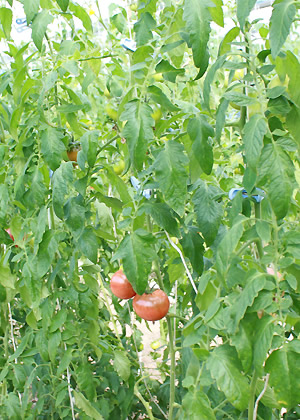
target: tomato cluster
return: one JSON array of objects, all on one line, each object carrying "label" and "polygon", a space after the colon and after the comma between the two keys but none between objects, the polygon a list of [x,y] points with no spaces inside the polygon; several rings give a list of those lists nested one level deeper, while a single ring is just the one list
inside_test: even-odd
[{"label": "tomato cluster", "polygon": [[122,270],[118,270],[112,277],[110,283],[110,287],[113,294],[117,297],[121,299],[129,299],[133,297],[133,308],[138,316],[145,320],[150,321],[154,321],[159,320],[166,316],[168,312],[170,304],[168,297],[164,291],[160,289],[158,289],[149,294],[145,293],[142,295],[137,295],[132,286],[125,275]]}]

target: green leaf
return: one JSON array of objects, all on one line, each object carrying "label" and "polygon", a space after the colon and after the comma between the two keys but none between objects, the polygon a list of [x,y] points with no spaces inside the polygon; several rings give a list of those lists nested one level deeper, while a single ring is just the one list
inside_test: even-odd
[{"label": "green leaf", "polygon": [[208,8],[209,11],[213,21],[217,24],[222,27],[224,27],[224,15],[222,7],[223,5],[223,0],[211,0],[212,3],[214,3],[214,6]]},{"label": "green leaf", "polygon": [[219,105],[216,112],[216,139],[219,143],[220,142],[222,131],[224,127],[226,119],[226,114],[229,103],[229,101],[227,99],[223,98],[221,98]]},{"label": "green leaf", "polygon": [[180,239],[180,243],[183,249],[184,253],[189,259],[191,263],[193,268],[197,272],[198,276],[202,274],[204,264],[203,257],[204,250],[203,241],[202,237],[199,235],[197,227],[189,226],[187,232],[182,232],[182,239]]},{"label": "green leaf", "polygon": [[232,41],[234,41],[240,33],[240,29],[237,27],[233,27],[235,28],[230,29],[225,36],[220,44],[218,55],[219,56],[221,56],[231,51],[231,45]]},{"label": "green leaf", "polygon": [[228,400],[232,403],[234,407],[243,412],[247,407],[250,394],[250,389],[248,381],[240,372],[241,368],[235,349],[227,344],[224,344],[214,349],[206,363],[207,368],[210,370],[212,376],[217,382],[218,387],[225,395]]},{"label": "green leaf", "polygon": [[264,273],[257,273],[253,274],[248,277],[246,281],[246,285],[240,294],[236,298],[235,302],[230,308],[228,313],[231,320],[227,324],[227,328],[230,334],[236,333],[240,320],[244,317],[247,307],[252,306],[254,300],[258,295],[259,291],[263,289],[266,281]]},{"label": "green leaf", "polygon": [[151,115],[153,112],[150,106],[147,104],[138,100],[127,102],[125,109],[120,118],[123,121],[127,121],[122,134],[127,140],[131,159],[136,169],[141,170],[146,156],[146,152],[148,147],[148,143],[153,140],[153,131],[154,121]]},{"label": "green leaf", "polygon": [[183,75],[185,71],[184,69],[178,69],[171,65],[168,61],[164,60],[161,60],[157,65],[155,69],[156,73],[163,73],[164,79],[171,82],[175,83],[176,81],[177,76]]},{"label": "green leaf", "polygon": [[216,73],[223,65],[226,60],[226,56],[220,56],[210,68],[207,73],[206,77],[204,81],[203,90],[203,95],[204,103],[207,109],[210,109],[210,98],[211,86],[213,85],[213,81]]},{"label": "green leaf", "polygon": [[97,131],[87,131],[81,138],[81,150],[78,157],[78,162],[81,168],[84,168],[84,164],[83,166],[80,161],[82,156],[91,168],[94,166],[97,158],[97,151],[99,139],[99,132]]},{"label": "green leaf", "polygon": [[272,353],[266,362],[266,371],[270,373],[269,383],[273,388],[279,404],[284,407],[291,408],[296,406],[300,400],[300,384],[299,380],[300,374],[300,354],[293,349],[293,340],[279,349],[272,352]]},{"label": "green leaf", "polygon": [[202,180],[199,187],[196,191],[194,195],[192,200],[194,204],[197,217],[197,221],[199,229],[203,236],[208,246],[211,245],[217,235],[223,213],[223,209],[221,204],[216,201],[216,192],[214,188],[205,183]]},{"label": "green leaf", "polygon": [[124,381],[128,381],[130,374],[130,363],[126,353],[124,351],[116,350],[114,353],[114,368],[119,375]]},{"label": "green leaf", "polygon": [[112,168],[106,168],[107,172],[107,176],[111,183],[116,188],[123,203],[126,204],[132,202],[132,199],[127,190],[127,187],[123,180],[116,174],[115,173]]},{"label": "green leaf", "polygon": [[154,102],[160,104],[164,110],[168,111],[179,111],[178,107],[172,104],[172,103],[167,96],[163,93],[161,89],[154,85],[152,85],[148,87],[148,91],[151,97]]},{"label": "green leaf", "polygon": [[89,227],[85,228],[78,241],[78,247],[82,254],[95,264],[97,263],[98,249],[98,244],[97,237],[93,229]]},{"label": "green leaf", "polygon": [[190,390],[184,397],[182,403],[182,408],[180,412],[179,420],[191,419],[196,420],[215,420],[216,418],[214,412],[211,407],[210,400],[204,392],[195,389],[194,391]]},{"label": "green leaf", "polygon": [[31,28],[32,28],[32,38],[34,43],[38,49],[41,52],[44,35],[45,36],[48,25],[52,22],[53,18],[54,17],[50,15],[48,11],[44,9],[34,17]]},{"label": "green leaf", "polygon": [[81,6],[76,3],[71,3],[73,2],[69,3],[69,10],[73,12],[76,17],[81,20],[84,27],[88,32],[93,32],[93,29],[91,20],[89,15],[85,9],[85,8]]},{"label": "green leaf", "polygon": [[59,329],[63,326],[67,318],[67,311],[65,310],[59,310],[53,317],[50,324],[49,331],[50,333],[54,332]]},{"label": "green leaf", "polygon": [[295,182],[294,173],[294,166],[289,156],[280,146],[273,142],[272,144],[267,144],[263,149],[258,167],[259,178],[258,179],[258,184],[266,191],[275,214],[278,219],[283,218],[287,213],[290,204],[293,191],[293,186]]},{"label": "green leaf", "polygon": [[57,2],[59,6],[63,12],[66,12],[69,4],[69,0],[57,0]]},{"label": "green leaf", "polygon": [[12,14],[12,10],[8,8],[2,7],[0,9],[0,19],[1,23],[6,39],[10,39],[10,34],[11,30],[12,20],[13,15]]},{"label": "green leaf", "polygon": [[231,229],[229,229],[221,241],[219,245],[217,250],[216,265],[217,270],[222,277],[226,279],[226,275],[229,268],[230,262],[230,258],[232,254],[235,250],[240,240],[244,230],[243,223],[245,219],[243,216],[239,216],[239,220],[233,225]]},{"label": "green leaf", "polygon": [[15,289],[15,282],[16,280],[15,275],[12,274],[8,264],[7,264],[5,260],[5,256],[4,255],[0,261],[0,284],[6,288],[11,289]]},{"label": "green leaf", "polygon": [[243,30],[246,20],[248,17],[256,2],[256,0],[237,0],[237,17],[242,30]]},{"label": "green leaf", "polygon": [[274,326],[274,317],[265,315],[261,320],[258,320],[256,324],[254,345],[253,354],[253,358],[254,366],[257,372],[260,372],[265,361],[267,357],[267,355],[271,348],[274,331],[275,327]]},{"label": "green leaf", "polygon": [[193,142],[192,149],[194,153],[195,157],[198,161],[200,166],[204,173],[208,175],[210,174],[213,166],[213,149],[211,144],[211,139],[214,135],[214,130],[211,126],[207,121],[205,115],[200,115],[198,118],[190,119],[188,125],[187,130],[188,134]]},{"label": "green leaf", "polygon": [[58,249],[58,243],[56,237],[51,230],[46,231],[40,244],[38,252],[35,258],[37,273],[38,276],[43,277],[48,271]]},{"label": "green leaf", "polygon": [[66,224],[76,239],[80,236],[83,231],[85,222],[85,217],[86,209],[84,205],[84,201],[83,201],[81,196],[77,196],[79,197],[74,197],[70,198],[64,207],[64,212],[65,216]]},{"label": "green leaf", "polygon": [[136,292],[140,295],[144,293],[148,283],[148,277],[151,271],[153,261],[156,257],[156,253],[153,247],[154,237],[149,233],[141,229],[139,229],[129,235],[125,236],[112,259],[113,262],[118,259],[122,259],[125,274]]},{"label": "green leaf", "polygon": [[271,52],[274,59],[278,54],[279,54],[280,50],[289,34],[291,26],[295,16],[297,10],[294,0],[285,0],[281,2],[274,5],[270,22],[271,27],[270,30],[270,38]]},{"label": "green leaf", "polygon": [[224,97],[225,98],[229,101],[234,103],[240,106],[246,106],[254,104],[256,102],[256,98],[251,97],[243,93],[237,92],[232,90],[230,91],[225,92]]},{"label": "green leaf", "polygon": [[73,166],[71,162],[63,162],[59,168],[55,172],[53,175],[53,205],[55,213],[62,221],[64,218],[64,210],[63,208],[65,204],[65,197],[69,194],[70,186],[73,180]]},{"label": "green leaf", "polygon": [[31,330],[29,333],[28,331],[22,339],[20,343],[17,347],[14,353],[7,359],[8,363],[9,363],[18,358],[24,351],[32,335],[32,334]]},{"label": "green leaf", "polygon": [[252,170],[255,171],[260,157],[261,151],[263,147],[263,138],[267,131],[267,123],[264,117],[260,114],[252,115],[248,122],[245,124],[243,132],[243,140],[245,147],[245,152],[247,163]]},{"label": "green leaf", "polygon": [[26,15],[27,25],[28,25],[31,23],[35,16],[38,12],[40,4],[40,0],[24,0],[23,3],[24,10]]},{"label": "green leaf", "polygon": [[83,412],[94,420],[105,420],[102,416],[92,405],[84,396],[83,394],[77,391],[73,391],[76,406],[83,411]]},{"label": "green leaf", "polygon": [[189,34],[191,47],[192,47],[193,57],[194,63],[196,67],[201,69],[205,68],[205,71],[208,63],[207,58],[208,54],[208,50],[207,46],[209,38],[211,27],[210,29],[211,15],[208,8],[215,5],[209,0],[185,0],[184,5],[184,11],[183,18],[186,22],[186,28]]},{"label": "green leaf", "polygon": [[36,207],[40,208],[44,203],[46,196],[47,192],[48,192],[46,187],[44,184],[44,178],[41,172],[38,167],[36,167],[32,175],[31,184],[29,192],[26,198],[26,201],[30,207]]},{"label": "green leaf", "polygon": [[185,209],[185,201],[187,193],[187,181],[188,175],[185,167],[188,163],[188,159],[185,154],[183,145],[180,144],[174,141],[168,141],[165,145],[164,149],[159,153],[153,165],[157,181],[158,181],[160,189],[164,196],[166,203],[176,212],[181,216],[183,216]]},{"label": "green leaf", "polygon": [[253,354],[252,345],[251,337],[252,339],[252,333],[251,329],[252,325],[249,326],[243,319],[240,323],[239,328],[235,335],[231,335],[231,343],[236,349],[243,367],[243,371],[247,374],[250,370],[252,365]]},{"label": "green leaf", "polygon": [[154,30],[156,26],[156,23],[150,13],[146,12],[147,13],[142,13],[139,20],[134,24],[134,30],[136,34],[136,38],[137,46],[141,46],[145,44],[153,38],[152,30]]},{"label": "green leaf", "polygon": [[48,345],[48,351],[51,362],[54,364],[56,363],[55,359],[56,357],[57,351],[61,343],[61,334],[60,330],[55,331],[57,332],[51,333],[49,334]]},{"label": "green leaf", "polygon": [[53,171],[57,169],[60,165],[62,158],[62,154],[65,150],[65,146],[62,141],[63,135],[61,131],[52,127],[49,127],[41,133],[41,150],[45,160]]},{"label": "green leaf", "polygon": [[4,184],[0,184],[0,221],[2,222],[4,219],[7,213],[9,202],[9,194],[7,186]]},{"label": "green leaf", "polygon": [[62,358],[59,366],[56,373],[57,375],[58,376],[59,376],[65,372],[65,371],[68,367],[72,359],[72,354],[73,350],[70,346],[64,354]]},{"label": "green leaf", "polygon": [[148,202],[143,204],[138,211],[138,215],[145,213],[151,216],[157,225],[167,231],[170,235],[178,237],[180,235],[177,222],[172,211],[169,206],[164,203],[152,203]]}]

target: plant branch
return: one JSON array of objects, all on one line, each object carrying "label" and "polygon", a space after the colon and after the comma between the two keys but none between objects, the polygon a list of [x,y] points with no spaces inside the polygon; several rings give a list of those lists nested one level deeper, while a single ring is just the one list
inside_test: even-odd
[{"label": "plant branch", "polygon": [[198,291],[191,274],[188,268],[183,255],[181,251],[177,246],[171,239],[167,231],[165,231],[166,237],[167,235],[168,240],[173,248],[177,251],[180,256],[181,260],[183,264],[187,275],[196,294],[198,293]]},{"label": "plant branch", "polygon": [[143,372],[143,368],[139,355],[136,341],[134,333],[134,326],[132,320],[130,307],[128,301],[126,303],[130,318],[131,327],[133,332],[133,335],[132,335],[136,352],[140,369],[140,372],[146,389],[152,402],[153,402],[165,418],[167,419],[167,415],[165,413],[160,407],[157,403],[152,395],[150,390],[146,381],[146,377],[145,377]]},{"label": "plant branch", "polygon": [[259,402],[265,393],[267,388],[270,374],[268,373],[266,376],[266,378],[263,390],[262,390],[257,399],[255,403],[253,416],[253,420],[256,420],[257,416],[258,406]]},{"label": "plant branch", "polygon": [[98,56],[94,56],[83,58],[77,59],[77,61],[82,62],[92,60],[96,60],[108,58],[115,57],[117,57],[117,55],[109,54],[105,54],[107,55]]},{"label": "plant branch", "polygon": [[255,398],[256,386],[258,378],[258,375],[256,370],[254,370],[250,386],[250,394],[248,406],[248,420],[254,420],[254,402]]}]

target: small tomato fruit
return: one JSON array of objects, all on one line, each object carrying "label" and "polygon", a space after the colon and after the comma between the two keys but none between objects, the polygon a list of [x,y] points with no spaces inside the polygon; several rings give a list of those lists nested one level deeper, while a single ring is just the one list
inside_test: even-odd
[{"label": "small tomato fruit", "polygon": [[77,160],[78,150],[76,149],[71,150],[67,151],[67,154],[70,161],[77,162]]},{"label": "small tomato fruit", "polygon": [[129,299],[136,295],[136,293],[125,275],[122,270],[119,270],[115,273],[114,273],[110,281],[110,287],[113,294],[117,297],[121,299]]},{"label": "small tomato fruit", "polygon": [[144,293],[143,295],[136,295],[133,300],[133,308],[138,316],[145,320],[150,321],[154,321],[159,320],[166,316],[168,312],[170,304],[168,297],[165,292],[160,289],[158,289],[153,292],[149,294]]},{"label": "small tomato fruit", "polygon": [[104,92],[105,97],[110,98],[111,96],[111,95],[108,89],[106,88],[105,87]]},{"label": "small tomato fruit", "polygon": [[114,172],[118,175],[119,175],[124,171],[125,167],[125,162],[123,160],[119,160],[113,167]]},{"label": "small tomato fruit", "polygon": [[117,111],[110,105],[108,103],[105,107],[105,111],[110,118],[115,121],[118,119],[118,115]]},{"label": "small tomato fruit", "polygon": [[136,3],[132,3],[130,6],[130,10],[135,12],[136,10],[137,12],[138,5]]},{"label": "small tomato fruit", "polygon": [[160,346],[161,345],[159,340],[156,340],[151,343],[151,347],[153,350],[157,350]]},{"label": "small tomato fruit", "polygon": [[164,80],[163,77],[162,73],[155,73],[153,76],[154,80],[158,82],[160,82]]},{"label": "small tomato fruit", "polygon": [[162,112],[160,108],[155,108],[152,114],[151,115],[155,122],[156,123],[160,120],[162,116]]}]

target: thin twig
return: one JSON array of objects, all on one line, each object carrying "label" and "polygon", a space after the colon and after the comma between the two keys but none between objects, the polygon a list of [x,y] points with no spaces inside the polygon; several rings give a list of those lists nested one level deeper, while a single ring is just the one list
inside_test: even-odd
[{"label": "thin twig", "polygon": [[[71,376],[70,371],[68,366],[67,368],[67,373],[68,391],[69,397],[71,410],[72,414],[72,420],[75,420],[75,416],[73,399],[71,385]],[[59,310],[61,310],[61,308],[59,300],[57,298],[57,305]],[[65,342],[64,343],[64,348],[66,352],[67,350],[67,346]]]},{"label": "thin twig", "polygon": [[[11,337],[14,353],[15,353],[17,348],[16,347],[14,336],[14,330],[12,316],[11,307],[9,301],[8,304],[9,318],[11,330]],[[20,405],[22,405],[22,397],[20,392],[18,390],[18,398],[19,396]],[[15,360],[15,364],[18,364],[18,361],[16,357]]]},{"label": "thin twig", "polygon": [[146,377],[145,377],[143,372],[143,368],[138,352],[138,350],[134,333],[134,328],[131,315],[130,307],[127,300],[127,302],[126,303],[130,318],[131,327],[133,332],[133,339],[135,347],[136,353],[137,353],[140,370],[140,373],[143,379],[144,384],[147,391],[149,395],[151,400],[156,406],[165,418],[167,419],[167,416],[157,403],[153,397],[149,388],[146,381]]},{"label": "thin twig", "polygon": [[83,58],[77,59],[77,61],[82,62],[92,60],[96,60],[108,58],[115,57],[118,55],[106,54],[108,55],[98,56],[94,56]]},{"label": "thin twig", "polygon": [[253,416],[253,420],[256,420],[257,416],[258,406],[259,402],[265,393],[267,388],[270,374],[268,373],[266,376],[266,378],[263,390],[262,390],[257,399],[255,403]]},{"label": "thin twig", "polygon": [[177,251],[180,256],[181,260],[183,264],[187,275],[196,294],[198,293],[197,288],[195,284],[191,274],[188,268],[183,255],[181,251],[177,246],[171,239],[167,231],[165,231],[166,237],[167,235],[168,240],[173,248]]}]

